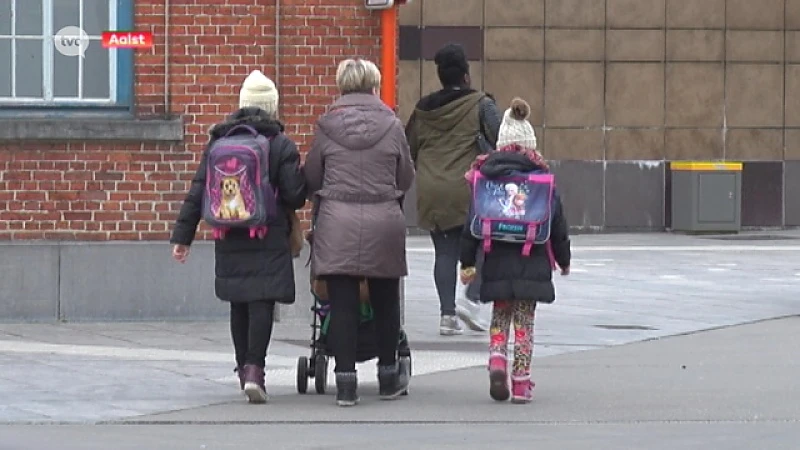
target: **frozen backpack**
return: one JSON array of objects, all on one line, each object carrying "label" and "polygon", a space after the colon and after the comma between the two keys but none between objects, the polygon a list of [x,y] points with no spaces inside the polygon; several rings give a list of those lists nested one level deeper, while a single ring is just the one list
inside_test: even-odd
[{"label": "frozen backpack", "polygon": [[534,245],[546,245],[552,263],[553,259],[549,243],[555,186],[555,175],[540,171],[526,172],[514,172],[510,175],[496,178],[488,178],[476,170],[472,182],[472,219],[470,225],[470,232],[476,239],[482,239],[484,252],[491,252],[491,241],[496,241],[523,244],[522,252],[523,256],[529,256]]},{"label": "frozen backpack", "polygon": [[224,239],[226,234],[230,229],[239,228],[249,229],[250,238],[265,238],[270,220],[275,216],[277,208],[277,192],[269,181],[269,162],[270,140],[249,126],[241,125],[233,128],[224,136],[212,143],[208,153],[206,180],[206,187],[203,204],[203,219],[213,227],[214,239]]}]

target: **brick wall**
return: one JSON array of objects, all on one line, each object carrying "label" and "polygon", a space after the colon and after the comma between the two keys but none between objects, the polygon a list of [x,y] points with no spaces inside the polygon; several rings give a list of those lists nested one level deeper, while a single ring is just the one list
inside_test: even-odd
[{"label": "brick wall", "polygon": [[[281,116],[287,125],[287,133],[294,138],[304,153],[312,142],[315,121],[336,98],[335,74],[338,62],[349,57],[358,56],[369,59],[379,65],[380,49],[380,14],[368,12],[363,6],[363,0],[284,0],[281,7],[281,70],[279,79],[281,86]],[[307,212],[302,220],[309,222]]]},{"label": "brick wall", "polygon": [[185,119],[185,142],[177,145],[142,143],[23,143],[0,146],[0,240],[166,240],[207,139],[207,130],[237,107],[239,86],[250,70],[259,69],[279,83],[282,119],[287,125],[287,132],[305,152],[312,139],[314,121],[336,97],[334,77],[337,62],[344,57],[361,56],[380,62],[380,15],[365,11],[362,0],[280,0],[280,39],[279,74],[275,68],[276,0],[171,0],[169,35],[169,100],[165,92],[164,0],[136,0],[136,30],[154,32],[155,45],[152,51],[136,53],[136,112],[139,117],[164,117],[168,111]]}]

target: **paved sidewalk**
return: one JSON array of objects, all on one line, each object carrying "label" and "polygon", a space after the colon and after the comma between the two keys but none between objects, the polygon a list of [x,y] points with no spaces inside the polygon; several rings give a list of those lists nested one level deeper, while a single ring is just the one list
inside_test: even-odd
[{"label": "paved sidewalk", "polygon": [[412,395],[394,402],[377,402],[373,388],[362,389],[362,405],[344,410],[333,405],[332,396],[299,396],[281,388],[269,406],[248,406],[235,402],[130,419],[117,424],[57,426],[0,426],[0,448],[5,450],[64,449],[224,449],[255,445],[283,449],[478,449],[503,445],[507,448],[531,447],[544,450],[634,449],[663,450],[678,449],[796,449],[800,438],[800,363],[792,346],[775,344],[797,342],[800,337],[800,318],[794,317],[598,350],[541,358],[535,363],[536,399],[532,405],[498,404],[488,398],[485,368],[473,368],[415,377]]},{"label": "paved sidewalk", "polygon": [[[575,237],[573,276],[557,279],[558,301],[537,311],[536,354],[541,366],[552,360],[543,357],[569,353],[580,362],[607,351],[582,352],[661,337],[773,318],[800,314],[800,241],[797,233],[782,233],[788,240],[763,240],[763,234],[753,235],[749,241],[654,234],[640,235],[587,235]],[[205,416],[187,416],[186,422],[229,420],[246,422],[252,411],[236,392],[230,340],[226,323],[19,324],[0,324],[0,423],[100,422],[131,419],[171,411],[208,411]],[[384,420],[393,423],[409,417],[425,422],[452,421],[452,416],[470,411],[474,402],[485,402],[482,369],[470,369],[485,363],[486,335],[470,332],[460,337],[444,338],[437,335],[438,307],[431,277],[432,253],[428,238],[409,238],[410,275],[406,282],[406,329],[412,342],[415,378],[413,395]],[[268,362],[268,386],[275,405],[256,410],[263,420],[286,420],[285,412],[298,410],[293,416],[298,423],[323,416],[335,420],[351,420],[339,410],[326,408],[332,400],[315,395],[299,396],[294,393],[296,359],[306,353],[310,330],[305,320],[278,323]],[[374,388],[374,364],[366,364],[360,372],[366,394]],[[582,379],[569,377],[582,370],[574,369],[557,376],[567,385],[582,386]],[[361,413],[377,419],[369,399],[365,406],[352,414],[356,421]],[[468,415],[477,422],[502,418],[492,410],[487,416]],[[566,402],[564,413],[581,413],[586,409]],[[661,391],[663,380],[646,380],[652,390]],[[376,424],[374,432],[406,436],[397,428],[382,432]],[[449,425],[443,436],[456,432],[457,426]],[[117,428],[103,428],[102,432],[112,436]],[[544,396],[531,411],[541,411]],[[69,433],[72,428],[46,428]],[[445,412],[434,405],[451,405]],[[462,431],[474,435],[479,427]]]}]

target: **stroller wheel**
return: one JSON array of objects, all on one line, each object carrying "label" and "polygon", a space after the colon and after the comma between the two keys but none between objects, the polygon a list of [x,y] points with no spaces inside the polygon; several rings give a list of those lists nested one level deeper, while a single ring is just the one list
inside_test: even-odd
[{"label": "stroller wheel", "polygon": [[321,354],[316,355],[315,368],[315,372],[314,376],[315,380],[315,389],[318,394],[325,394],[327,388],[328,368],[328,358]]},{"label": "stroller wheel", "polygon": [[[408,378],[410,379],[412,375],[412,360],[410,355],[406,356],[399,357],[399,368],[401,373],[405,373]],[[405,396],[409,395],[409,391],[407,388],[401,395]]]},{"label": "stroller wheel", "polygon": [[412,376],[412,359],[410,355],[406,356],[401,356],[399,359],[399,365],[400,370],[406,372],[409,378]]},{"label": "stroller wheel", "polygon": [[307,393],[308,383],[308,368],[309,362],[307,357],[299,357],[297,365],[297,381],[296,379],[297,389],[298,393],[303,394]]}]

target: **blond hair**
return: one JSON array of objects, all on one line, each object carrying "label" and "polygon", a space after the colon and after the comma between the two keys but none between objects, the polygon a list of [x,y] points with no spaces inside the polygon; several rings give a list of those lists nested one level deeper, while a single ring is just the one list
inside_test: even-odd
[{"label": "blond hair", "polygon": [[371,61],[358,58],[353,59],[347,59],[339,63],[336,73],[336,83],[342,95],[352,93],[372,93],[380,87],[381,79],[381,74],[377,66]]}]

